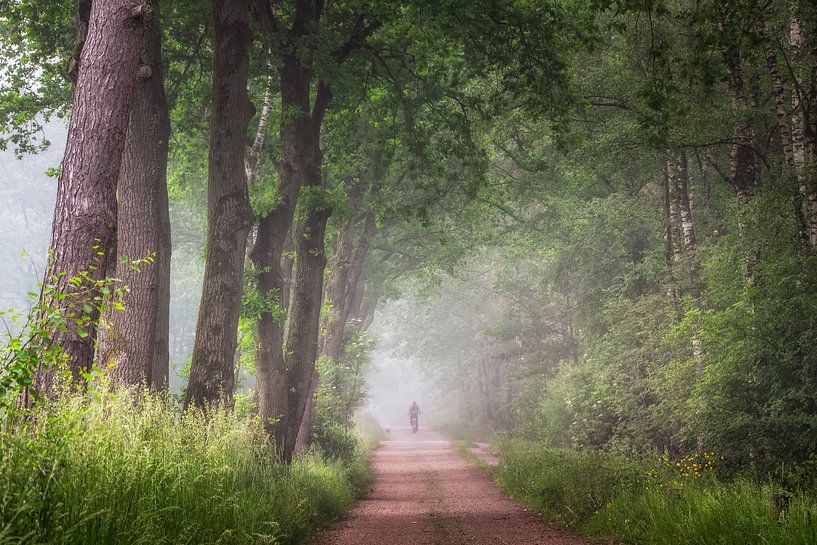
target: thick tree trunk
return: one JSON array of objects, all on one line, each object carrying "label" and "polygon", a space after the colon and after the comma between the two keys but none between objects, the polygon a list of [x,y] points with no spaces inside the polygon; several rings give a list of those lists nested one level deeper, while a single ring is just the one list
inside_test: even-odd
[{"label": "thick tree trunk", "polygon": [[[332,211],[314,200],[321,185],[322,155],[320,145],[320,131],[327,108],[332,98],[331,88],[325,81],[315,81],[312,50],[324,7],[323,3],[306,0],[296,0],[291,13],[291,25],[282,31],[282,22],[267,2],[259,2],[259,18],[263,27],[279,39],[283,54],[280,70],[281,86],[281,164],[279,170],[279,185],[297,196],[301,188],[308,188],[308,202],[304,204],[304,216],[299,223],[295,244],[297,264],[291,293],[289,325],[284,358],[279,357],[280,347],[272,340],[262,340],[259,330],[259,343],[270,342],[269,350],[260,348],[257,363],[262,363],[259,378],[287,377],[286,384],[259,385],[260,389],[287,393],[282,399],[267,400],[273,396],[259,395],[259,412],[263,421],[270,422],[270,418],[281,418],[274,430],[276,445],[283,460],[291,460],[296,436],[305,407],[309,384],[316,358],[323,276],[325,265],[324,248],[325,224]],[[347,42],[333,52],[334,61],[341,65],[349,55],[378,25],[357,26]],[[280,254],[266,258],[275,278],[281,277],[281,257]],[[275,237],[286,237],[287,228],[277,230]],[[262,247],[258,256],[271,253]],[[275,250],[284,245],[275,243]],[[311,104],[313,85],[315,93]]]},{"label": "thick tree trunk", "polygon": [[252,264],[259,275],[258,288],[262,298],[271,303],[275,302],[278,312],[264,311],[257,324],[256,370],[257,374],[256,400],[260,417],[269,436],[274,438],[279,455],[286,460],[291,459],[292,446],[287,444],[287,432],[290,382],[283,347],[285,325],[281,316],[289,308],[288,293],[289,284],[286,280],[290,273],[284,262],[288,258],[283,255],[287,246],[299,193],[302,187],[314,185],[316,179],[320,180],[321,157],[319,146],[319,128],[312,119],[309,108],[310,82],[309,74],[297,56],[287,56],[280,73],[282,107],[281,112],[280,141],[282,157],[278,170],[279,179],[276,209],[260,220],[257,240],[251,253]]},{"label": "thick tree trunk", "polygon": [[251,105],[247,96],[248,56],[251,39],[247,0],[213,0],[214,36],[213,80],[213,108],[210,127],[208,186],[208,239],[203,288],[193,352],[190,378],[186,393],[185,406],[194,405],[203,407],[220,402],[231,404],[235,380],[233,365],[237,344],[237,329],[242,297],[245,248],[252,217],[248,195],[244,156]]},{"label": "thick tree trunk", "polygon": [[[324,245],[326,223],[331,214],[331,209],[324,207],[316,197],[322,186],[322,153],[320,147],[320,135],[321,117],[315,118],[309,114],[308,96],[301,95],[300,114],[291,117],[286,124],[282,124],[282,144],[286,163],[298,176],[299,185],[309,192],[310,198],[304,203],[295,233],[296,258],[287,334],[284,353],[283,370],[286,376],[286,404],[275,434],[279,453],[284,461],[290,461],[294,452],[296,439],[307,403],[317,354],[320,313],[325,264]],[[299,98],[295,91],[303,90],[304,81],[292,78],[294,85],[288,89],[282,82],[282,96],[292,93],[292,98]],[[292,64],[293,76],[302,73],[300,66]],[[288,138],[283,138],[286,129]]]},{"label": "thick tree trunk", "polygon": [[320,376],[316,367],[311,375],[307,398],[307,403],[304,412],[297,434],[294,448],[296,453],[302,453],[307,451],[312,443],[312,434],[314,422],[314,414],[316,406],[316,397],[318,388],[320,385]]},{"label": "thick tree trunk", "polygon": [[[351,316],[352,307],[355,301],[366,259],[370,250],[376,228],[374,211],[370,209],[365,214],[363,228],[356,249],[352,252],[352,236],[356,221],[353,216],[348,220],[338,237],[335,254],[335,262],[332,272],[332,277],[327,286],[327,296],[331,306],[331,313],[325,328],[325,334],[321,340],[320,353],[330,358],[332,362],[339,362],[343,354],[347,327]],[[321,377],[314,371],[310,384],[307,404],[296,441],[296,451],[301,452],[306,450],[311,443],[311,436],[317,388]]]},{"label": "thick tree trunk", "polygon": [[[115,277],[122,280],[130,289],[123,311],[111,311],[105,321],[109,324],[101,336],[99,359],[104,365],[115,364],[111,372],[113,383],[161,388],[167,385],[169,355],[168,339],[170,238],[166,176],[170,124],[162,72],[161,51],[161,34],[155,17],[144,38],[138,78],[135,86],[128,129],[118,183],[118,215]],[[151,256],[154,261],[134,269],[130,261]]]},{"label": "thick tree trunk", "polygon": [[278,420],[285,411],[287,382],[282,348],[284,336],[286,306],[281,299],[288,287],[282,274],[281,260],[288,229],[287,223],[291,223],[297,195],[297,186],[290,177],[285,178],[279,169],[279,203],[275,210],[260,221],[257,235],[250,257],[258,277],[257,290],[270,307],[262,313],[256,325],[256,350],[255,354],[256,376],[256,405],[268,436],[277,438]]},{"label": "thick tree trunk", "polygon": [[[70,121],[66,148],[60,172],[50,247],[51,251],[45,282],[54,285],[59,292],[68,293],[86,292],[89,287],[87,281],[78,286],[70,283],[71,279],[85,271],[93,281],[105,278],[107,270],[107,255],[100,256],[99,252],[110,253],[114,244],[117,219],[116,187],[128,123],[131,100],[142,44],[151,10],[150,4],[142,4],[140,10],[134,10],[133,2],[121,0],[99,0],[92,3],[88,33],[81,51],[73,110]],[[90,369],[93,360],[96,331],[94,326],[87,333],[70,323],[66,331],[54,331],[53,341],[64,348],[75,381]],[[90,290],[83,300],[54,298],[43,302],[66,317],[81,316],[84,302],[92,304],[96,291]],[[50,385],[49,373],[41,373],[42,388],[47,390]],[[98,314],[95,310],[89,314],[93,325],[98,320]]]},{"label": "thick tree trunk", "polygon": [[[326,224],[331,214],[331,209],[318,203],[310,203],[311,209],[305,210],[297,231],[296,246],[296,266],[293,295],[291,303],[290,322],[286,340],[285,359],[289,381],[287,413],[282,421],[286,435],[282,456],[287,462],[291,459],[298,433],[309,398],[317,354],[324,269],[326,265],[324,246]],[[319,172],[311,188],[320,188],[320,177]]]},{"label": "thick tree trunk", "polygon": [[[345,306],[351,265],[352,251],[352,235],[355,225],[354,210],[350,218],[344,225],[337,238],[334,263],[332,270],[331,277],[328,282],[325,297],[331,306],[330,315],[324,329],[324,333],[320,340],[320,348],[319,353],[328,357],[333,363],[337,364],[342,354],[345,331]],[[297,452],[303,452],[310,448],[316,395],[320,380],[319,373],[314,369],[310,381],[307,403],[297,436],[295,448]]]}]

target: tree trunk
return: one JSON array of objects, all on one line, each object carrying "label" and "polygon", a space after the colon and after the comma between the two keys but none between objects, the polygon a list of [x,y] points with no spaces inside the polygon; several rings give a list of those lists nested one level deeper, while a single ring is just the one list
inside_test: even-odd
[{"label": "tree trunk", "polygon": [[320,384],[320,376],[316,367],[312,373],[310,380],[307,398],[307,402],[301,422],[298,429],[294,448],[296,453],[303,453],[307,451],[312,443],[312,433],[314,422],[314,413],[316,406],[316,398],[317,390]]},{"label": "tree trunk", "polygon": [[[117,219],[116,187],[128,123],[131,99],[146,27],[151,9],[150,4],[142,4],[140,10],[134,10],[133,2],[121,0],[97,0],[91,8],[88,33],[81,52],[73,110],[70,121],[66,148],[60,172],[50,247],[51,253],[44,283],[55,285],[57,291],[64,293],[84,292],[90,287],[86,281],[79,286],[69,283],[70,279],[86,271],[92,281],[106,277],[107,256],[114,244]],[[93,359],[98,313],[95,308],[90,314],[92,327],[87,332],[69,323],[66,331],[54,331],[53,341],[64,348],[73,378],[77,381],[90,369]],[[92,305],[96,290],[92,290],[79,300],[54,298],[42,302],[68,318],[82,315],[84,302]],[[50,372],[40,373],[42,390],[50,388]]]},{"label": "tree trunk", "polygon": [[[809,240],[809,219],[805,217],[803,210],[803,197],[807,191],[804,186],[803,165],[803,155],[800,151],[800,144],[795,144],[795,133],[802,137],[802,130],[798,130],[796,117],[798,112],[793,112],[791,121],[787,110],[786,89],[778,67],[777,52],[773,41],[768,34],[762,18],[759,23],[759,31],[764,40],[766,63],[772,82],[772,95],[775,100],[777,124],[783,151],[784,164],[796,180],[796,186],[792,193],[792,205],[799,230],[798,236],[802,239]],[[799,105],[799,98],[792,96],[792,102],[795,106]],[[792,95],[797,95],[796,88]]]},{"label": "tree trunk", "polygon": [[301,64],[300,57],[288,55],[279,73],[281,88],[281,111],[280,142],[282,158],[278,168],[278,203],[274,210],[260,220],[257,240],[251,253],[251,259],[258,274],[258,289],[262,299],[276,305],[277,314],[271,309],[263,312],[256,326],[257,336],[256,363],[257,381],[256,398],[259,414],[269,436],[274,437],[279,455],[286,461],[291,460],[292,446],[287,444],[287,426],[291,425],[288,416],[290,382],[283,350],[285,324],[281,316],[288,308],[287,293],[289,286],[285,279],[290,273],[284,263],[287,258],[283,254],[287,245],[300,190],[305,186],[320,185],[321,155],[319,145],[319,125],[313,121],[309,110],[310,84],[309,70]]},{"label": "tree trunk", "polygon": [[363,232],[359,240],[351,266],[349,277],[349,286],[345,292],[344,313],[343,318],[344,324],[348,324],[354,308],[354,302],[358,297],[358,292],[362,292],[361,286],[366,260],[371,250],[375,234],[377,229],[376,222],[375,210],[369,209],[366,214],[364,222]]},{"label": "tree trunk", "polygon": [[355,218],[351,217],[346,223],[338,236],[336,247],[335,258],[332,275],[327,292],[328,302],[331,306],[329,318],[325,328],[325,334],[322,341],[321,353],[326,355],[334,362],[338,362],[342,354],[345,331],[345,323],[347,299],[347,291],[350,287],[349,283],[352,261],[352,235],[355,225]]},{"label": "tree trunk", "polygon": [[76,0],[75,5],[75,20],[76,24],[75,33],[75,43],[74,48],[68,62],[67,74],[75,89],[78,78],[81,53],[88,34],[88,30],[92,4],[91,0]]},{"label": "tree trunk", "polygon": [[684,245],[684,252],[689,266],[691,281],[694,287],[697,283],[699,275],[696,252],[696,239],[692,214],[692,208],[689,184],[689,171],[686,151],[682,150],[676,155],[677,165],[675,180],[675,186],[678,209],[678,216],[680,220],[680,230]]},{"label": "tree trunk", "polygon": [[[269,308],[262,312],[256,324],[256,350],[255,354],[256,376],[256,404],[267,435],[271,438],[276,437],[277,421],[285,411],[287,382],[282,348],[284,335],[286,308],[282,298],[288,287],[282,274],[281,259],[288,229],[287,223],[291,223],[297,195],[297,186],[292,179],[281,176],[283,168],[279,172],[278,207],[260,221],[257,235],[250,257],[258,277],[257,289]],[[277,447],[280,453],[280,443]]]},{"label": "tree trunk", "polygon": [[247,95],[249,45],[252,37],[249,25],[247,0],[213,0],[212,6],[214,22],[213,91],[213,107],[210,128],[208,186],[208,236],[203,287],[192,359],[190,378],[186,393],[185,406],[193,405],[203,407],[220,402],[231,404],[235,380],[233,365],[237,344],[237,328],[242,299],[245,246],[252,219],[248,194],[244,158],[251,105]]},{"label": "tree trunk", "polygon": [[[170,238],[166,177],[170,124],[162,72],[161,51],[161,34],[155,18],[146,33],[140,61],[139,76],[135,85],[127,134],[118,183],[118,215],[115,277],[122,280],[130,289],[123,311],[111,311],[106,321],[108,325],[101,335],[99,359],[104,365],[115,364],[111,372],[112,381],[116,384],[149,386],[158,389],[166,386],[168,378],[168,339]],[[130,261],[151,256],[154,261],[134,269]]]},{"label": "tree trunk", "polygon": [[275,80],[275,73],[271,66],[268,78],[264,97],[255,137],[249,153],[247,155],[245,161],[245,167],[248,184],[251,186],[260,179],[260,171],[259,166],[261,155],[266,139],[269,120],[270,115],[275,92],[274,84]]},{"label": "tree trunk", "polygon": [[169,388],[170,340],[170,296],[171,262],[172,245],[171,240],[171,227],[169,214],[167,189],[166,183],[160,193],[159,212],[160,210],[159,225],[160,232],[158,256],[163,256],[156,261],[159,276],[158,293],[158,305],[154,346],[153,368],[150,377],[149,387],[156,391],[165,391]]},{"label": "tree trunk", "polygon": [[672,210],[672,176],[671,161],[666,161],[664,175],[664,215],[665,261],[667,269],[667,296],[677,313],[680,313],[678,291],[674,271],[674,263],[676,260],[676,249],[678,245],[676,240]]},{"label": "tree trunk", "polygon": [[806,153],[805,144],[805,124],[804,106],[801,99],[802,82],[798,80],[798,63],[803,40],[800,24],[796,11],[796,4],[790,2],[789,33],[789,44],[791,49],[793,88],[791,95],[791,135],[792,151],[794,162],[797,167],[798,182],[800,183],[801,193],[806,194],[805,183]]},{"label": "tree trunk", "polygon": [[[352,215],[344,225],[337,238],[334,263],[331,276],[327,283],[325,297],[331,308],[328,320],[324,327],[324,333],[320,340],[319,353],[328,357],[334,364],[338,364],[342,354],[345,325],[342,321],[345,314],[344,304],[346,299],[352,250],[351,245],[351,236],[354,229],[355,219],[353,210]],[[307,404],[298,431],[295,448],[296,452],[304,452],[310,447],[317,390],[320,379],[319,373],[315,369],[310,380]]]},{"label": "tree trunk", "polygon": [[[356,223],[353,210],[352,216],[345,225],[338,237],[336,248],[336,260],[332,273],[332,278],[328,284],[327,296],[331,305],[331,313],[325,328],[326,332],[321,342],[320,353],[329,357],[336,364],[342,358],[347,327],[367,256],[371,248],[373,238],[376,228],[374,211],[369,209],[364,217],[363,229],[356,250],[352,252],[352,234]],[[303,452],[310,446],[314,409],[316,401],[315,397],[320,379],[318,372],[313,372],[309,390],[307,406],[298,433],[296,444],[296,451]]]},{"label": "tree trunk", "polygon": [[680,215],[677,191],[678,166],[669,152],[666,161],[666,168],[668,199],[668,221],[667,226],[670,234],[669,239],[673,262],[680,262],[683,254],[681,240]]},{"label": "tree trunk", "polygon": [[[808,160],[811,167],[809,174],[810,178],[808,191],[809,213],[809,241],[812,248],[817,248],[817,173],[814,168],[817,164],[817,20],[812,20],[810,35],[811,39],[810,54],[810,85],[809,89],[810,103],[808,110],[807,129],[807,148]],[[816,15],[813,19],[817,19]]]},{"label": "tree trunk", "polygon": [[[282,429],[286,435],[281,453],[284,460],[291,460],[297,436],[309,398],[317,354],[323,286],[323,278],[326,261],[324,246],[326,224],[332,212],[331,208],[319,202],[307,202],[300,219],[296,237],[296,261],[289,327],[286,340],[285,361],[288,378],[288,401],[287,412],[282,420]],[[308,188],[319,191],[321,185],[319,140],[317,130],[313,136],[312,144],[317,161]]]},{"label": "tree trunk", "polygon": [[[733,107],[740,117],[735,126],[734,139],[730,159],[730,183],[738,194],[750,194],[758,184],[758,168],[757,159],[754,152],[754,141],[755,137],[753,128],[744,117],[749,112],[750,106],[747,96],[743,77],[742,60],[740,52],[736,47],[731,47],[724,56],[725,62],[729,76],[729,85],[732,92]],[[790,145],[787,130],[785,136],[781,134],[785,146]]]},{"label": "tree trunk", "polygon": [[777,60],[777,53],[773,42],[768,35],[762,19],[759,24],[759,30],[765,41],[765,54],[767,66],[772,83],[772,94],[775,102],[778,130],[782,146],[784,161],[789,168],[796,172],[796,167],[794,156],[791,133],[789,127],[789,119],[786,101],[786,92],[782,77],[779,70]]}]

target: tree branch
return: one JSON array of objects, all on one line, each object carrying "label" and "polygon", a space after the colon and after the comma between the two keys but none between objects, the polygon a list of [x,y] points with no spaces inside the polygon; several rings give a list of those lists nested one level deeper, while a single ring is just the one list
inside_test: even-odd
[{"label": "tree branch", "polygon": [[281,30],[281,25],[273,11],[269,0],[256,0],[255,4],[257,15],[263,29],[270,34],[276,34]]},{"label": "tree branch", "polygon": [[[339,66],[344,63],[354,50],[362,46],[367,38],[380,26],[380,22],[376,21],[372,21],[365,23],[364,15],[359,15],[355,23],[352,33],[346,42],[332,52],[332,57]],[[325,114],[332,97],[331,87],[325,80],[321,79],[318,83],[315,100],[312,111],[312,119],[317,124],[322,123]]]}]

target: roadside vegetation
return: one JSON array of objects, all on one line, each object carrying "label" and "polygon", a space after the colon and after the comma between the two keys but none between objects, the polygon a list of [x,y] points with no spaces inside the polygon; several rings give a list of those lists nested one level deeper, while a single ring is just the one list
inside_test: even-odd
[{"label": "roadside vegetation", "polygon": [[[446,424],[464,440],[511,433],[497,477],[506,489],[567,526],[628,543],[807,543],[814,540],[817,464],[817,3],[807,0],[452,0],[448,1],[196,0],[173,2],[146,0],[0,0],[0,147],[22,157],[48,147],[42,128],[66,121],[65,154],[41,174],[18,175],[9,155],[3,164],[0,297],[16,302],[41,279],[28,314],[1,314],[0,410],[4,410],[0,457],[0,543],[295,543],[348,506],[365,473],[354,420],[370,394],[367,379],[391,354],[394,365],[381,382],[396,422],[405,422],[411,386],[423,382],[423,425]],[[32,229],[45,233],[30,267],[12,265]],[[53,222],[39,200],[54,195]]]},{"label": "roadside vegetation", "polygon": [[716,453],[705,452],[675,459],[665,455],[651,458],[636,458],[620,454],[549,448],[539,443],[516,439],[505,439],[496,443],[503,462],[492,470],[502,489],[545,516],[567,527],[589,535],[634,545],[702,545],[735,544],[804,545],[817,543],[817,500],[812,487],[790,491],[773,484],[763,484],[749,475],[726,477],[718,475],[725,459]]},{"label": "roadside vegetation", "polygon": [[314,534],[322,525],[344,512],[370,480],[366,452],[352,435],[347,439],[351,447],[338,456],[323,452],[318,445],[287,467],[259,437],[262,432],[256,418],[222,410],[211,410],[206,417],[199,411],[180,412],[176,400],[144,392],[116,391],[93,391],[86,395],[64,395],[24,419],[7,420],[0,436],[0,539],[1,545],[92,544],[96,545],[209,543],[228,544],[297,544]]}]

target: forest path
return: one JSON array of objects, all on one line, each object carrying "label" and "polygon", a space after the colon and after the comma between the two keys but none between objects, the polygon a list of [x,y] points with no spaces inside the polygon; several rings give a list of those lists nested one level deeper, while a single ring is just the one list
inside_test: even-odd
[{"label": "forest path", "polygon": [[450,441],[438,433],[424,430],[412,435],[410,428],[392,428],[390,438],[382,442],[373,454],[372,463],[376,480],[369,492],[358,502],[349,515],[318,536],[312,545],[535,545],[588,545],[586,541],[568,534],[502,494],[486,471],[469,464],[456,453]]}]

